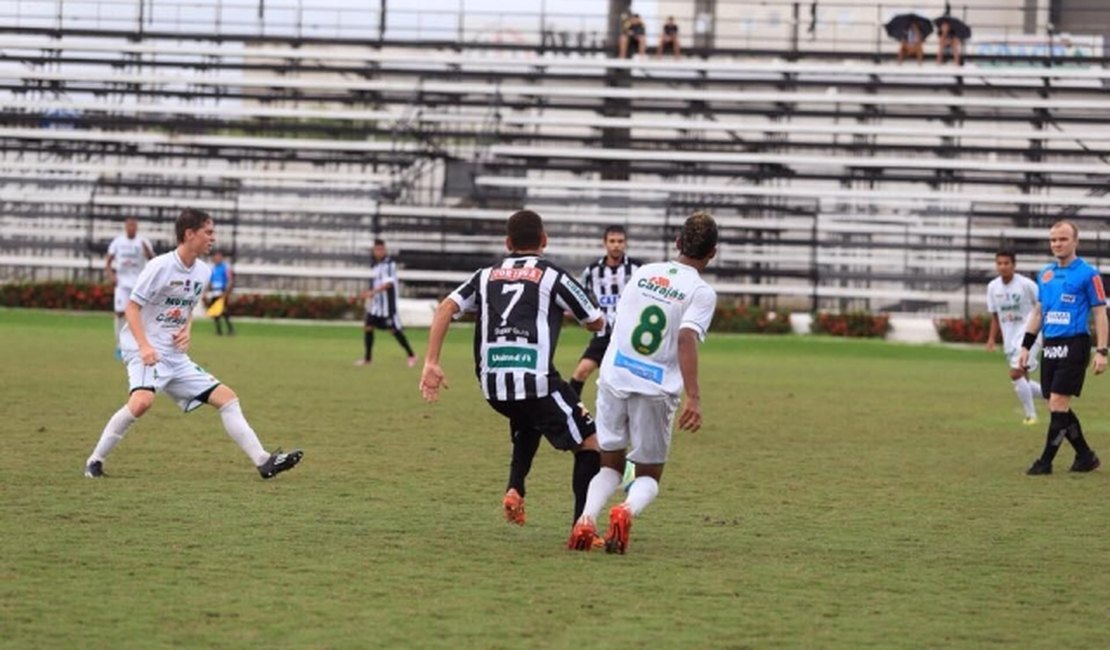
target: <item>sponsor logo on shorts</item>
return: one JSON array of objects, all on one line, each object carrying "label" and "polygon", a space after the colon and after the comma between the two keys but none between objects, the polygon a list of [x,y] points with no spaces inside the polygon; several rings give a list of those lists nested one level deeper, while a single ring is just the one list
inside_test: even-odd
[{"label": "sponsor logo on shorts", "polygon": [[1069,325],[1071,321],[1071,316],[1070,312],[1060,311],[1050,311],[1046,313],[1045,321],[1047,324],[1062,325]]},{"label": "sponsor logo on shorts", "polygon": [[1043,351],[1043,355],[1045,359],[1063,359],[1068,357],[1069,346],[1065,345],[1056,345],[1045,347]]},{"label": "sponsor logo on shorts", "polygon": [[615,367],[622,368],[637,376],[657,384],[663,384],[664,370],[662,367],[652,364],[643,362],[626,356],[618,349],[614,361]]},{"label": "sponsor logo on shorts", "polygon": [[486,363],[487,367],[491,369],[536,369],[538,364],[538,353],[534,349],[516,346],[497,346],[488,348]]}]

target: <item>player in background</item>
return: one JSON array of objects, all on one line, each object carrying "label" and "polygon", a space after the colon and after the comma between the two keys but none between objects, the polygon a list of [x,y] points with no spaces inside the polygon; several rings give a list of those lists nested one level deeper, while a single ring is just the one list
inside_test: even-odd
[{"label": "player in background", "polygon": [[371,364],[375,328],[388,329],[407,354],[407,361],[409,368],[415,366],[417,361],[415,354],[404,333],[398,310],[399,288],[395,262],[387,253],[385,242],[381,239],[375,239],[372,250],[372,276],[369,289],[363,293],[366,312],[364,324],[364,357],[356,361],[355,365],[363,366]]},{"label": "player in background", "polygon": [[591,332],[604,328],[604,316],[573,277],[541,256],[548,241],[540,215],[528,210],[519,210],[508,219],[506,246],[511,254],[495,266],[480,269],[439,304],[432,323],[420,385],[423,398],[431,403],[438,399],[440,387],[448,387],[440,362],[440,353],[451,320],[462,311],[476,311],[474,335],[475,371],[484,396],[492,408],[508,419],[512,451],[508,485],[502,504],[508,522],[524,525],[525,481],[542,436],[556,449],[575,451],[571,485],[575,495],[574,519],[581,513],[589,483],[600,465],[593,421],[578,397],[556,370],[553,361],[564,312],[568,311]]},{"label": "player in background", "polygon": [[1060,221],[1051,227],[1049,234],[1050,248],[1056,261],[1045,266],[1038,276],[1038,304],[1029,321],[1023,338],[1019,364],[1026,367],[1038,333],[1043,332],[1042,371],[1042,395],[1048,398],[1051,417],[1042,454],[1026,472],[1030,475],[1052,474],[1052,463],[1065,437],[1075,450],[1076,454],[1070,472],[1090,472],[1100,467],[1100,460],[1085,439],[1080,422],[1070,407],[1071,398],[1080,396],[1091,355],[1091,339],[1087,323],[1093,313],[1097,342],[1093,365],[1095,376],[1106,372],[1109,330],[1105,294],[1099,271],[1077,255],[1078,230],[1074,222]]},{"label": "player in background", "polygon": [[256,466],[262,478],[268,479],[295,466],[303,458],[300,450],[267,452],[244,417],[236,394],[194,363],[188,355],[193,311],[209,279],[210,269],[199,257],[207,254],[215,240],[214,222],[208,215],[200,210],[184,209],[176,220],[175,228],[178,244],[175,250],[157,257],[148,264],[139,277],[125,309],[126,323],[121,332],[121,344],[129,381],[130,394],[127,403],[111,416],[85,466],[85,477],[104,478],[103,462],[111,451],[123,438],[129,427],[152,406],[156,392],[165,392],[186,413],[206,403],[218,410],[225,429]]},{"label": "player in background", "polygon": [[598,514],[621,484],[626,454],[636,465],[636,479],[630,484],[625,500],[610,510],[605,542],[607,552],[625,553],[632,523],[656,497],[670,446],[673,421],[683,390],[687,396],[678,417],[678,428],[696,433],[702,423],[698,377],[698,345],[706,336],[716,305],[716,293],[700,276],[717,251],[718,231],[715,221],[707,213],[696,213],[687,219],[675,243],[679,253],[676,261],[647,264],[636,272],[619,300],[611,343],[600,368],[597,405],[597,436],[602,455],[602,467],[590,483],[586,505],[568,540],[569,549],[590,550],[595,543]]},{"label": "player in background", "polygon": [[218,250],[212,253],[212,269],[210,281],[206,288],[203,298],[203,304],[209,307],[209,315],[213,318],[217,335],[222,335],[221,318],[226,324],[229,336],[234,336],[235,332],[230,317],[230,303],[231,293],[234,287],[234,273],[229,262],[225,259],[222,252]]},{"label": "player in background", "polygon": [[1015,272],[1016,256],[1012,250],[1002,250],[996,253],[995,264],[999,275],[987,285],[987,306],[992,318],[986,348],[988,352],[993,351],[1000,331],[1002,335],[1003,352],[1010,366],[1009,376],[1024,413],[1023,425],[1037,425],[1035,398],[1040,396],[1042,386],[1029,378],[1029,373],[1038,369],[1041,338],[1037,339],[1028,355],[1028,367],[1019,366],[1022,341],[1029,319],[1037,304],[1038,285],[1032,280]]},{"label": "player in background", "polygon": [[606,317],[605,327],[594,334],[582,355],[569,383],[576,393],[581,396],[585,382],[601,363],[610,340],[617,302],[624,287],[641,264],[625,255],[627,237],[624,227],[617,225],[606,228],[603,238],[606,255],[585,268],[582,274],[581,284],[604,312]]},{"label": "player in background", "polygon": [[125,220],[124,229],[126,233],[117,236],[110,242],[105,259],[105,275],[108,281],[114,284],[114,309],[115,315],[114,324],[116,344],[116,358],[123,359],[120,347],[120,333],[125,321],[124,314],[131,293],[141,272],[149,260],[154,257],[153,247],[147,239],[138,235],[138,219],[130,217]]}]

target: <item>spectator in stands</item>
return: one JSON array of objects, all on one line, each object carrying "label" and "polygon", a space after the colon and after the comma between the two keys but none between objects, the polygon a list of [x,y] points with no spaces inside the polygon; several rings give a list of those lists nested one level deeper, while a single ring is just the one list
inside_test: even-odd
[{"label": "spectator in stands", "polygon": [[203,303],[208,309],[207,314],[214,319],[217,335],[223,335],[221,320],[226,323],[228,335],[233,337],[235,333],[230,317],[230,297],[234,282],[234,275],[230,264],[224,257],[222,251],[215,251],[212,256],[212,275],[203,297]]},{"label": "spectator in stands", "polygon": [[131,292],[148,261],[154,257],[154,252],[150,243],[146,238],[138,236],[138,220],[132,216],[125,220],[125,233],[116,237],[110,242],[105,260],[105,273],[107,280],[115,285],[114,300],[115,317],[114,321],[116,344],[115,353],[117,359],[122,359],[120,344],[120,333],[125,323],[125,309],[130,299]]},{"label": "spectator in stands", "polygon": [[673,16],[668,16],[663,28],[657,53],[657,57],[661,58],[665,52],[669,49],[677,60],[681,55],[681,50],[678,33],[679,29]]},{"label": "spectator in stands", "polygon": [[1041,385],[1029,377],[1029,373],[1037,370],[1042,342],[1039,337],[1030,350],[1029,359],[1024,366],[1019,365],[1022,338],[1033,311],[1036,307],[1038,292],[1037,283],[1015,270],[1016,256],[1013,250],[1006,249],[996,252],[995,263],[999,275],[987,285],[987,306],[992,318],[986,348],[988,352],[994,351],[998,333],[1002,334],[1003,352],[1008,362],[1010,379],[1024,411],[1024,425],[1037,425],[1035,398],[1041,394]]},{"label": "spectator in stands", "polygon": [[1080,422],[1070,406],[1071,398],[1081,395],[1087,367],[1091,360],[1091,341],[1089,322],[1093,316],[1096,334],[1093,369],[1095,375],[1103,374],[1107,367],[1109,331],[1105,292],[1099,271],[1077,255],[1078,229],[1073,222],[1059,221],[1049,230],[1049,245],[1055,261],[1042,269],[1038,276],[1038,304],[1027,325],[1019,358],[1019,367],[1026,367],[1039,333],[1044,334],[1041,373],[1042,396],[1049,399],[1050,418],[1043,453],[1026,472],[1030,475],[1047,475],[1052,473],[1052,463],[1064,438],[1072,445],[1076,453],[1070,472],[1090,472],[1100,467],[1100,460],[1085,439]]},{"label": "spectator in stands", "polygon": [[923,48],[924,35],[916,24],[910,23],[900,41],[900,47],[897,60],[900,65],[906,56],[913,56],[917,58],[919,64],[923,62],[924,53]]},{"label": "spectator in stands", "polygon": [[619,42],[619,58],[623,59],[628,58],[632,49],[642,57],[646,55],[646,29],[643,21],[639,14],[633,14],[623,21],[621,34]]},{"label": "spectator in stands", "polygon": [[958,66],[962,64],[962,39],[954,33],[950,22],[946,21],[941,21],[937,23],[937,36],[938,40],[937,61],[938,65],[943,64],[945,55],[946,48],[950,50],[954,64]]},{"label": "spectator in stands", "polygon": [[[132,425],[150,409],[157,393],[166,393],[186,413],[208,404],[217,410],[225,430],[251,460],[264,480],[297,466],[304,454],[301,450],[267,452],[245,418],[236,393],[193,362],[189,356],[194,309],[210,277],[210,268],[200,258],[209,252],[215,240],[215,225],[209,214],[193,209],[184,209],[175,222],[177,248],[155,258],[140,273],[126,307],[126,324],[120,335],[129,384],[128,401],[110,417],[85,465],[85,476],[94,479],[105,478],[104,461]],[[169,458],[164,471],[173,475],[182,469],[181,460]]]},{"label": "spectator in stands", "polygon": [[371,364],[375,328],[388,329],[407,354],[408,367],[415,367],[417,359],[404,333],[399,314],[399,285],[397,277],[395,261],[388,255],[385,242],[381,239],[375,239],[372,250],[372,276],[369,289],[363,292],[366,313],[364,324],[364,357],[354,363],[361,366]]},{"label": "spectator in stands", "polygon": [[478,270],[438,305],[430,330],[419,388],[424,399],[433,403],[448,384],[439,359],[451,320],[462,312],[476,312],[473,353],[478,380],[489,406],[508,419],[512,450],[508,487],[501,503],[506,521],[523,526],[526,521],[524,506],[525,481],[542,438],[559,450],[574,450],[572,481],[575,503],[573,521],[582,515],[589,483],[600,467],[594,422],[570,386],[563,380],[553,363],[565,310],[593,333],[605,327],[605,315],[590,299],[583,288],[569,273],[541,257],[548,241],[540,214],[522,209],[508,218],[506,244],[510,256],[490,267]]}]

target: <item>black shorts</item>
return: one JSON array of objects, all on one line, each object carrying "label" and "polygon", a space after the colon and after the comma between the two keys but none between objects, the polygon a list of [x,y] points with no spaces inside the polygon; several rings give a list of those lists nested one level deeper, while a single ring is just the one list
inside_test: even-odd
[{"label": "black shorts", "polygon": [[610,341],[610,336],[594,336],[590,341],[587,347],[579,359],[588,359],[600,365]]},{"label": "black shorts", "polygon": [[384,329],[400,331],[402,328],[400,321],[397,315],[386,317],[366,314],[364,323],[366,327],[370,327]]},{"label": "black shorts", "polygon": [[1042,352],[1041,378],[1042,394],[1047,399],[1051,393],[1074,396],[1080,396],[1091,352],[1089,334],[1074,337],[1045,339]]},{"label": "black shorts", "polygon": [[560,380],[550,395],[542,398],[514,401],[503,401],[489,400],[490,407],[510,420],[510,438],[516,432],[530,432],[543,435],[554,448],[561,450],[570,450],[588,438],[596,434],[596,426],[593,419],[575,393],[565,381]]}]

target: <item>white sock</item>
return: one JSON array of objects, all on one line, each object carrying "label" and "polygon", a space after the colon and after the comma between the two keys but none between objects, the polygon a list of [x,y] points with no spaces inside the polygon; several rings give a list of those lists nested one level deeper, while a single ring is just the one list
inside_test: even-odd
[{"label": "white sock", "polygon": [[114,317],[114,326],[116,346],[118,349],[120,341],[120,334],[124,323],[124,319],[118,316]]},{"label": "white sock", "polygon": [[137,420],[125,404],[108,421],[97,444],[87,462],[103,461],[111,451],[123,438],[127,429]]},{"label": "white sock", "polygon": [[590,482],[581,520],[586,518],[595,523],[600,512],[613,494],[619,487],[622,480],[622,473],[608,467],[602,467]]},{"label": "white sock", "polygon": [[257,436],[244,417],[238,399],[234,399],[218,410],[224,426],[228,434],[252,460],[257,467],[268,461],[270,455],[262,446]]},{"label": "white sock", "polygon": [[639,516],[642,511],[655,499],[659,491],[659,484],[655,479],[649,476],[638,476],[630,486],[627,497],[624,503],[630,510],[633,517]]},{"label": "white sock", "polygon": [[1029,385],[1034,398],[1043,398],[1042,387],[1040,383],[1034,380],[1028,379],[1027,381]]},{"label": "white sock", "polygon": [[1030,382],[1023,377],[1012,381],[1014,390],[1018,398],[1021,403],[1027,418],[1031,418],[1036,416],[1036,412]]}]

